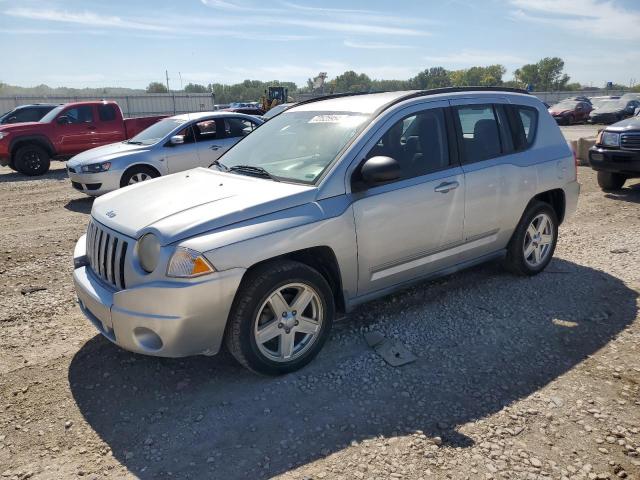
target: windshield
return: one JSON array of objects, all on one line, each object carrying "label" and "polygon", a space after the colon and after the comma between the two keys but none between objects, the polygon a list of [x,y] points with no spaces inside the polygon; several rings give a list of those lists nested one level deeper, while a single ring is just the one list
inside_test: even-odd
[{"label": "windshield", "polygon": [[285,112],[262,125],[222,156],[221,163],[228,168],[240,165],[247,165],[261,168],[276,178],[301,183],[315,183],[325,170],[336,158],[340,152],[359,131],[369,117],[363,114],[351,112]]},{"label": "windshield", "polygon": [[627,107],[627,102],[619,99],[614,99],[603,103],[603,104],[599,105],[598,110],[603,111],[612,111],[623,110]]},{"label": "windshield", "polygon": [[264,120],[270,119],[276,115],[289,108],[293,105],[291,104],[281,104],[272,108],[263,115]]},{"label": "windshield", "polygon": [[57,107],[56,107],[50,111],[43,117],[38,121],[41,123],[49,123],[53,121],[60,112],[64,109],[65,105],[61,105]]},{"label": "windshield", "polygon": [[150,145],[154,144],[165,138],[170,132],[186,122],[185,120],[174,119],[168,118],[169,119],[164,119],[152,125],[126,142],[128,143]]},{"label": "windshield", "polygon": [[568,101],[563,101],[556,104],[551,107],[552,110],[573,110],[576,106],[578,102],[577,101],[567,100]]},{"label": "windshield", "polygon": [[615,100],[607,98],[603,99],[592,99],[592,104],[594,108],[599,108],[611,102],[615,102],[616,100]]}]

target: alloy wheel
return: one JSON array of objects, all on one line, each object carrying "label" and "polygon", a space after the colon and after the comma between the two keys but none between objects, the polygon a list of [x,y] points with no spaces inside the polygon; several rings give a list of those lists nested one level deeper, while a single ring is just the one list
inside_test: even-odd
[{"label": "alloy wheel", "polygon": [[270,293],[259,309],[254,324],[254,338],[259,351],[270,360],[277,362],[290,362],[299,358],[307,352],[319,337],[324,318],[322,303],[316,290],[309,285],[301,283],[292,283],[279,287]]},{"label": "alloy wheel", "polygon": [[540,213],[532,220],[526,231],[524,241],[524,254],[525,262],[530,266],[535,268],[545,262],[552,249],[554,234],[554,226],[550,217],[545,213]]}]

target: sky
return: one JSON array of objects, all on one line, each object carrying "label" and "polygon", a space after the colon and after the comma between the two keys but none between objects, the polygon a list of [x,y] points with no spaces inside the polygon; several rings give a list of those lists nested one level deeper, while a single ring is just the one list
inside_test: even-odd
[{"label": "sky", "polygon": [[586,85],[603,86],[608,81],[624,84],[640,81],[640,0],[267,0],[0,0],[0,42],[2,54],[0,81],[15,85],[32,86],[44,83],[51,86],[90,87],[114,86],[143,88],[151,81],[164,81],[168,69],[172,90],[188,83],[234,83],[247,79],[292,81],[301,85],[322,71],[331,78],[349,69],[380,79],[406,79],[431,66],[456,69],[499,63],[507,68],[505,79],[510,79],[515,68],[547,56],[559,56],[565,60],[565,70],[572,79]]}]

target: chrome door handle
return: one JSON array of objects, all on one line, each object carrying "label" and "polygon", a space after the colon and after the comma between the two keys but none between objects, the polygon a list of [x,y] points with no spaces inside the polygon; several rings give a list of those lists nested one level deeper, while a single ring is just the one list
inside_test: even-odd
[{"label": "chrome door handle", "polygon": [[436,187],[434,189],[435,192],[442,193],[447,193],[451,190],[453,190],[459,187],[459,183],[456,181],[452,181],[454,182],[446,182],[442,183]]}]

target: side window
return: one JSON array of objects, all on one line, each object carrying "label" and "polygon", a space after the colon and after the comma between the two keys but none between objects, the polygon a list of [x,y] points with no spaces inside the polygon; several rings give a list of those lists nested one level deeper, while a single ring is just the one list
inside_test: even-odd
[{"label": "side window", "polygon": [[88,105],[76,107],[63,111],[62,116],[66,116],[70,124],[88,123],[93,122],[93,107]]},{"label": "side window", "polygon": [[196,135],[198,141],[206,141],[215,139],[217,130],[216,125],[216,121],[213,119],[209,120],[206,120],[199,122],[194,125],[194,128]]},{"label": "side window", "polygon": [[193,130],[190,126],[184,128],[175,134],[175,135],[179,135],[184,136],[184,144],[188,144],[195,143],[196,141],[195,136]]},{"label": "side window", "polygon": [[235,137],[242,137],[247,135],[253,131],[257,127],[254,123],[250,121],[245,119],[235,118],[229,118],[225,120],[225,136],[234,138]]},{"label": "side window", "polygon": [[518,105],[513,105],[509,107],[511,129],[513,133],[513,138],[514,146],[516,151],[524,151],[532,146],[535,138],[538,120],[538,113],[535,108]]},{"label": "side window", "polygon": [[445,118],[443,109],[430,109],[402,119],[395,124],[386,132],[382,136],[378,142],[368,154],[366,158],[377,156],[386,156],[394,158],[400,165],[403,179],[424,175],[441,170],[449,166],[449,156]]},{"label": "side window", "polygon": [[455,116],[458,123],[460,138],[460,142],[462,147],[461,152],[464,163],[472,163],[493,158],[501,155],[502,151],[499,129],[500,129],[493,106],[491,105],[468,105],[455,108]]},{"label": "side window", "polygon": [[113,121],[116,119],[116,114],[115,107],[109,104],[105,105],[98,105],[98,113],[100,121],[104,122]]},{"label": "side window", "polygon": [[41,114],[39,109],[35,108],[26,108],[21,110],[20,110],[14,115],[17,119],[13,122],[36,122],[45,114]]}]

